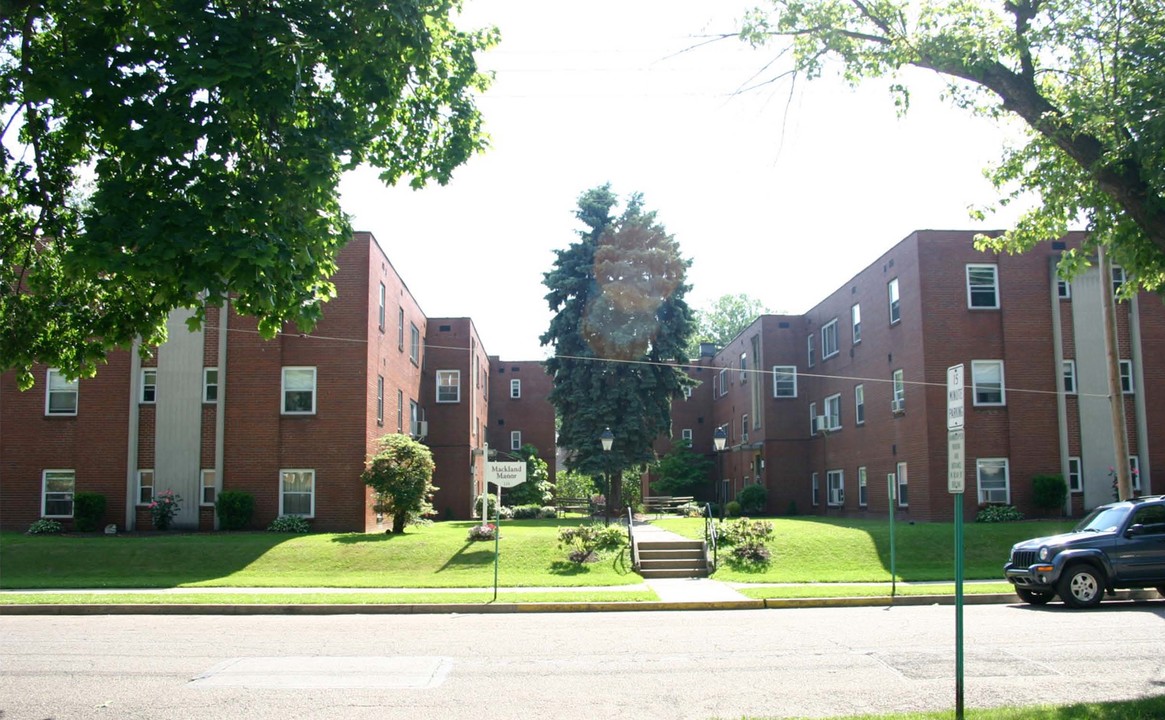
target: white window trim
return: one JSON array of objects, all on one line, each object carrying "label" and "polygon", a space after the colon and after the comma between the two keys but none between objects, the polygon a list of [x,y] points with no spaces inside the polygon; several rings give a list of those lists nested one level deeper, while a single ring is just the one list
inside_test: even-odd
[{"label": "white window trim", "polygon": [[851,306],[851,325],[852,343],[856,345],[861,343],[861,320],[860,303],[856,303]]},{"label": "white window trim", "polygon": [[857,468],[858,478],[858,501],[859,507],[868,507],[868,484],[867,469],[864,465]]},{"label": "white window trim", "polygon": [[315,487],[316,473],[314,469],[304,468],[285,468],[280,470],[278,475],[279,511],[279,516],[288,515],[284,508],[284,501],[285,497],[283,476],[288,473],[310,473],[310,509],[309,514],[305,515],[295,514],[306,519],[311,519],[315,517],[315,506],[316,496]]},{"label": "white window trim", "polygon": [[[79,380],[68,381],[60,371],[54,368],[47,369],[46,379],[45,416],[77,416],[79,407]],[[51,399],[54,394],[71,394],[73,398],[71,411],[51,411]],[[54,377],[59,378],[59,387],[54,387]]]},{"label": "white window trim", "polygon": [[[1006,405],[1006,387],[1004,362],[1001,360],[972,360],[972,393],[973,405],[979,407],[997,407]],[[980,401],[979,396],[979,390],[980,384],[978,376],[976,372],[976,367],[986,367],[989,366],[994,366],[998,367],[999,377],[999,396],[1001,398],[997,401]]]},{"label": "white window trim", "polygon": [[719,372],[718,378],[719,380],[719,396],[723,396],[727,394],[727,368],[722,368]]},{"label": "white window trim", "polygon": [[1122,359],[1118,361],[1119,365],[1119,376],[1122,394],[1127,395],[1131,395],[1135,394],[1135,379],[1133,373],[1133,365],[1131,360],[1127,359]]},{"label": "white window trim", "polygon": [[[835,318],[822,326],[821,331],[822,361],[827,360],[839,354],[838,325],[838,319]],[[832,338],[832,344],[827,342],[827,338]]]},{"label": "white window trim", "polygon": [[1070,300],[1072,297],[1070,282],[1063,279],[1057,278],[1057,298],[1063,300]]},{"label": "white window trim", "polygon": [[749,442],[749,422],[748,424],[749,415],[746,413],[742,414],[741,421],[742,432],[741,435],[741,442],[745,443]]},{"label": "white window trim", "polygon": [[[315,415],[317,406],[317,392],[318,372],[316,366],[286,366],[282,368],[281,377],[281,415]],[[311,388],[311,406],[310,410],[301,410],[293,411],[287,409],[287,375],[288,371],[299,371],[301,370],[310,370],[312,379]],[[301,389],[292,389],[293,392],[305,392]]]},{"label": "white window trim", "polygon": [[[143,404],[156,404],[157,398],[157,367],[151,367],[149,368],[142,368],[140,372],[139,398],[139,402]],[[151,397],[147,399],[147,388],[151,389]],[[152,378],[152,382],[147,382],[148,377]]]},{"label": "white window trim", "polygon": [[855,426],[864,425],[865,419],[864,384],[857,384],[854,388],[855,414]]},{"label": "white window trim", "polygon": [[1131,490],[1141,492],[1141,486],[1139,462],[1139,455],[1129,455],[1128,460]]},{"label": "white window trim", "polygon": [[[895,480],[896,491],[895,493],[897,506],[901,508],[909,507],[908,487],[909,488],[908,466],[906,462],[901,462],[896,465]],[[905,486],[907,490],[905,502],[903,499],[903,494],[902,490]]]},{"label": "white window trim", "polygon": [[1082,466],[1080,457],[1068,457],[1068,476],[1067,480],[1070,493],[1079,493],[1083,492],[1082,477]]},{"label": "white window trim", "polygon": [[1009,462],[1008,458],[980,458],[976,460],[976,482],[978,501],[979,504],[991,503],[999,503],[999,500],[987,500],[982,481],[982,470],[985,463],[997,463],[1002,462],[1003,466],[1004,482],[1004,499],[1001,504],[1011,505],[1010,492],[1010,481]]},{"label": "white window trim", "polygon": [[381,333],[385,332],[386,322],[386,288],[383,282],[379,283],[378,296],[378,328]]},{"label": "white window trim", "polygon": [[[439,404],[452,404],[460,402],[460,370],[446,369],[436,371],[436,396],[435,401]],[[446,398],[442,399],[442,390],[451,390],[456,390],[452,399]],[[451,377],[457,381],[453,384],[443,384],[441,379]]]},{"label": "white window trim", "polygon": [[[203,403],[217,404],[218,400],[219,382],[218,367],[203,367]],[[214,387],[215,397],[209,398],[209,388]],[[209,376],[212,371],[215,375],[215,380],[212,384],[209,380]]]},{"label": "white window trim", "polygon": [[410,323],[409,354],[410,361],[415,365],[419,365],[421,340],[419,328],[414,323]]},{"label": "white window trim", "polygon": [[898,278],[896,277],[887,282],[887,299],[888,303],[889,325],[895,325],[901,321],[901,314],[899,285]]},{"label": "white window trim", "polygon": [[[831,507],[839,507],[844,506],[845,501],[844,484],[844,470],[840,469],[826,471],[827,489],[827,505]],[[833,484],[836,479],[837,485]]]},{"label": "white window trim", "polygon": [[811,484],[812,496],[811,498],[812,506],[816,507],[820,505],[820,495],[819,478],[817,472],[812,472],[811,477]]},{"label": "white window trim", "polygon": [[[798,393],[798,386],[797,370],[796,366],[790,365],[777,365],[773,367],[773,397],[783,399],[796,398]],[[781,395],[778,390],[779,384],[782,379],[787,384],[791,378],[792,386],[792,394]]]},{"label": "white window trim", "polygon": [[693,433],[692,429],[688,428],[681,429],[681,439],[692,443],[693,437]]},{"label": "white window trim", "polygon": [[[965,270],[967,301],[967,307],[971,310],[994,310],[1000,308],[1000,286],[998,268],[997,264],[981,263],[971,263],[966,265]],[[994,298],[993,305],[972,305],[972,291],[971,276],[972,270],[981,270],[990,268],[993,278],[991,286]],[[988,286],[979,284],[974,287],[981,290]]]},{"label": "white window trim", "polygon": [[[75,508],[74,504],[76,491],[76,471],[72,469],[60,468],[62,469],[46,469],[42,471],[42,479],[41,502],[40,510],[42,518],[74,518]],[[49,474],[60,474],[67,473],[72,476],[73,487],[72,491],[66,492],[55,491],[51,494],[55,496],[63,496],[68,495],[67,500],[70,503],[70,514],[65,514],[49,515],[47,512],[48,497],[47,482]],[[53,499],[65,500],[67,499],[63,497]]]},{"label": "white window trim", "polygon": [[403,307],[398,306],[398,350],[403,352],[405,345],[405,316]]},{"label": "white window trim", "polygon": [[892,374],[892,408],[894,412],[905,412],[905,394],[904,369],[897,369]]},{"label": "white window trim", "polygon": [[522,434],[520,430],[515,430],[510,432],[510,450],[520,450],[522,446]]},{"label": "white window trim", "polygon": [[814,334],[807,335],[807,367],[811,368],[815,366],[815,357]]},{"label": "white window trim", "polygon": [[[154,469],[139,469],[136,474],[137,475],[136,500],[136,505],[149,505],[153,500],[156,485]],[[145,487],[149,487],[150,491],[150,495],[149,499],[143,499],[142,492]],[[150,482],[145,482],[147,474]]]},{"label": "white window trim", "polygon": [[1123,267],[1119,265],[1113,265],[1111,268],[1111,280],[1113,296],[1116,297],[1122,287],[1127,281],[1127,275]]},{"label": "white window trim", "polygon": [[376,404],[376,421],[378,426],[384,426],[384,410],[385,400],[384,393],[385,387],[383,375],[377,375],[377,381]]},{"label": "white window trim", "polygon": [[823,405],[824,413],[827,423],[827,429],[831,432],[842,430],[841,415],[841,393],[825,397]]},{"label": "white window trim", "polygon": [[[199,503],[200,507],[215,506],[215,500],[206,501],[206,490],[209,488],[214,491],[215,498],[217,499],[218,491],[216,473],[215,469],[202,469],[200,473],[199,498]],[[205,483],[208,475],[210,475],[213,481],[209,486]]]},{"label": "white window trim", "polygon": [[817,414],[816,413],[816,402],[812,402],[809,404],[810,426],[810,436],[816,436],[818,429],[816,423]]},{"label": "white window trim", "polygon": [[[1077,388],[1076,367],[1074,359],[1063,360],[1062,367],[1062,384],[1065,394],[1073,395],[1077,393]],[[1067,387],[1070,379],[1071,388]]]},{"label": "white window trim", "polygon": [[510,399],[521,399],[521,379],[511,379],[510,384]]}]

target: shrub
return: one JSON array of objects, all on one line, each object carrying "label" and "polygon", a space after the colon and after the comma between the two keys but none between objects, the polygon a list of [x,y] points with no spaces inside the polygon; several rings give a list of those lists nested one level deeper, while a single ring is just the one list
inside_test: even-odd
[{"label": "shrub", "polygon": [[597,552],[616,549],[626,544],[627,537],[619,525],[604,525],[599,522],[587,525],[581,525],[574,528],[568,528],[564,527],[559,529],[559,547],[571,548],[568,558],[573,562],[580,564],[597,558]]},{"label": "shrub", "polygon": [[286,515],[276,518],[267,528],[268,532],[285,533],[307,533],[311,531],[310,523],[304,518],[300,516],[291,516]]},{"label": "shrub", "polygon": [[547,505],[540,508],[538,517],[541,519],[556,519],[558,515],[556,507]]},{"label": "shrub", "polygon": [[480,525],[476,524],[470,527],[468,533],[467,540],[471,542],[488,541],[493,541],[497,536],[497,531],[496,526],[492,524]]},{"label": "shrub", "polygon": [[154,527],[158,530],[168,530],[174,518],[180,510],[182,498],[172,490],[163,490],[155,495],[153,501],[148,505]]},{"label": "shrub", "polygon": [[729,517],[740,517],[742,510],[740,502],[733,500],[726,503],[725,507],[726,513]]},{"label": "shrub", "polygon": [[61,534],[63,531],[63,527],[59,521],[48,519],[39,519],[31,524],[26,533],[30,535]]},{"label": "shrub", "polygon": [[720,544],[732,546],[744,545],[750,543],[766,543],[772,539],[774,534],[774,526],[772,522],[765,520],[751,520],[747,517],[718,524],[717,533]]},{"label": "shrub", "polygon": [[500,519],[510,520],[514,518],[514,508],[504,505],[498,510]]},{"label": "shrub", "polygon": [[1032,478],[1033,486],[1033,504],[1040,509],[1047,511],[1056,511],[1064,507],[1068,492],[1067,484],[1061,475],[1056,474],[1052,475],[1037,475]]},{"label": "shrub", "polygon": [[106,500],[105,496],[97,493],[83,492],[74,493],[74,529],[80,532],[95,532],[100,528],[106,507]]},{"label": "shrub", "polygon": [[244,491],[224,491],[219,493],[215,503],[216,513],[220,521],[221,529],[231,531],[245,529],[249,527],[254,510],[254,496]]},{"label": "shrub", "polygon": [[757,542],[748,542],[746,543],[733,546],[731,553],[731,558],[740,564],[761,566],[766,565],[771,562],[771,552],[763,543]]},{"label": "shrub", "polygon": [[[497,517],[497,498],[495,494],[485,494],[487,511],[487,515],[486,519]],[[473,517],[481,520],[482,496],[478,495],[474,501],[472,512]]]},{"label": "shrub", "polygon": [[762,485],[756,484],[746,486],[737,494],[736,499],[740,504],[742,513],[747,514],[755,514],[764,512],[767,502],[767,489]]},{"label": "shrub", "polygon": [[406,526],[434,512],[431,502],[437,487],[432,484],[432,476],[435,468],[430,449],[421,443],[403,434],[387,434],[378,439],[378,450],[368,461],[360,479],[374,491],[376,504],[383,509],[381,513],[392,518],[392,526],[386,533],[403,533]]},{"label": "shrub", "polygon": [[688,503],[676,509],[676,514],[682,517],[689,518],[704,517],[704,507],[694,502],[691,503]]},{"label": "shrub", "polygon": [[994,523],[1020,521],[1024,519],[1024,515],[1013,506],[1007,505],[986,505],[981,507],[976,517],[976,522],[985,523]]},{"label": "shrub", "polygon": [[536,519],[540,516],[542,509],[541,505],[530,504],[513,507],[513,517],[515,520],[528,519]]}]

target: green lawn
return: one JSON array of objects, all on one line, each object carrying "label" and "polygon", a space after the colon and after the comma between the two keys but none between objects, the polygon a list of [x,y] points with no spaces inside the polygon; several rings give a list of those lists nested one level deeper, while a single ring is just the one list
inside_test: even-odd
[{"label": "green lawn", "polygon": [[[1086,703],[1063,706],[1042,706],[1013,708],[967,709],[964,716],[968,720],[1159,720],[1165,717],[1165,696],[1158,695],[1134,700],[1099,703]],[[860,715],[840,717],[833,720],[949,720],[955,715],[952,710],[916,713],[901,713],[881,715]]]}]

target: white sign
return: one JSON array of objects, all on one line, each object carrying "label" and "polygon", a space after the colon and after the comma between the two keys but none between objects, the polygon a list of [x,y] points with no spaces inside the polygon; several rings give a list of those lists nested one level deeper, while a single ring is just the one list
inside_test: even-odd
[{"label": "white sign", "polygon": [[485,462],[485,479],[487,483],[493,483],[501,487],[507,488],[517,486],[526,480],[526,462]]},{"label": "white sign", "polygon": [[952,494],[962,494],[965,490],[965,431],[961,429],[948,432],[948,491]]},{"label": "white sign", "polygon": [[947,429],[950,431],[963,429],[964,425],[964,366],[960,364],[947,368]]}]

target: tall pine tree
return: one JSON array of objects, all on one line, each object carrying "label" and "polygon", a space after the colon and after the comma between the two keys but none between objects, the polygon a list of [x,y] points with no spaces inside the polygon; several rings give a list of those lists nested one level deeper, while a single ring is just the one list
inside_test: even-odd
[{"label": "tall pine tree", "polygon": [[[670,405],[692,381],[676,363],[685,360],[684,350],[696,326],[684,297],[690,287],[685,282],[689,262],[681,257],[677,243],[656,220],[655,212],[645,212],[640,194],[631,195],[621,216],[612,216],[619,199],[606,184],[581,194],[576,215],[586,228],[579,231],[580,241],[558,252],[553,269],[545,274],[546,298],[555,315],[540,341],[556,351],[545,363],[555,382],[550,398],[560,418],[559,445],[568,451],[568,469],[608,478],[620,478],[624,469],[652,461],[652,441],[671,427]],[[621,504],[619,481],[607,491],[608,515]],[[612,450],[604,453],[599,437],[609,427],[615,438]]]}]

